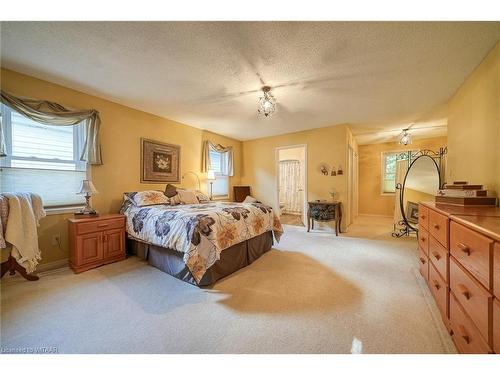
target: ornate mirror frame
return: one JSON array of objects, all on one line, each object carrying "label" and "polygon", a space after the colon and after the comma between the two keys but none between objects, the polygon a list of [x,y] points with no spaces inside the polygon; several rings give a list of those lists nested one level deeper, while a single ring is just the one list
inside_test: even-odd
[{"label": "ornate mirror frame", "polygon": [[396,183],[396,190],[399,190],[400,201],[399,202],[402,219],[397,223],[400,228],[395,227],[392,236],[395,237],[400,237],[404,235],[408,235],[413,232],[418,233],[418,228],[411,224],[406,216],[406,211],[404,205],[404,191],[407,178],[414,163],[421,158],[430,158],[433,162],[438,173],[439,181],[439,190],[444,186],[443,177],[445,166],[445,159],[444,157],[447,153],[447,147],[441,148],[436,152],[432,150],[424,149],[425,150],[403,152],[397,155],[396,162],[403,160],[408,160],[408,166],[402,183]]}]

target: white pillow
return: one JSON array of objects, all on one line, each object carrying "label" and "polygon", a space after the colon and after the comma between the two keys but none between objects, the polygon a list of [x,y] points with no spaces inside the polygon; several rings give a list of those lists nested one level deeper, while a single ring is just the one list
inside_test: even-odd
[{"label": "white pillow", "polygon": [[243,202],[244,203],[254,203],[258,202],[257,199],[251,196],[247,195]]},{"label": "white pillow", "polygon": [[209,203],[210,201],[209,197],[200,191],[196,190],[195,193],[196,196],[200,204],[201,203]]},{"label": "white pillow", "polygon": [[165,196],[163,192],[151,190],[147,191],[142,191],[138,192],[133,196],[133,200],[136,206],[140,207],[145,206],[161,204],[169,204],[170,202],[169,198]]}]

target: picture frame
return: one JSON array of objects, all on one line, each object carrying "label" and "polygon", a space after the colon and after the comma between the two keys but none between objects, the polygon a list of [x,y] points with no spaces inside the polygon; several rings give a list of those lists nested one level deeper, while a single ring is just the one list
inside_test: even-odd
[{"label": "picture frame", "polygon": [[418,224],[418,203],[417,203],[409,201],[407,202],[406,211],[406,215],[408,222],[415,224]]},{"label": "picture frame", "polygon": [[165,143],[145,138],[141,138],[141,183],[179,183],[181,174],[180,167],[181,147],[177,145]]}]

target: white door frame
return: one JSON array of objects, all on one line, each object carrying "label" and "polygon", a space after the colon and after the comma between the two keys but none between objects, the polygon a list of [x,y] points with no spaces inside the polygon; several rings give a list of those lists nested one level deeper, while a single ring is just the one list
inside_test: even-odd
[{"label": "white door frame", "polygon": [[304,157],[303,196],[303,211],[302,213],[304,226],[308,226],[307,225],[308,191],[307,187],[308,183],[308,159],[307,144],[298,144],[296,145],[284,146],[276,147],[275,152],[275,158],[276,192],[276,202],[277,212],[281,215],[280,211],[279,202],[279,160],[279,151],[281,150],[293,148],[304,148]]}]

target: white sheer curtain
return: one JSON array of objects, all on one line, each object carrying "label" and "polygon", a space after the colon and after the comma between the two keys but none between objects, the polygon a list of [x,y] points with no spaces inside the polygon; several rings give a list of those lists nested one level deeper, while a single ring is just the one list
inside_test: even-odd
[{"label": "white sheer curtain", "polygon": [[302,212],[303,204],[302,199],[303,195],[301,193],[302,188],[301,184],[302,178],[301,163],[297,160],[284,160],[279,163],[280,172],[279,173],[280,184],[279,182],[279,194],[280,206],[285,205],[281,212],[286,213],[299,214]]},{"label": "white sheer curtain", "polygon": [[[396,164],[395,184],[403,184],[404,178],[408,168],[408,160],[404,159],[405,160],[398,160]],[[396,188],[395,198],[394,221],[394,229],[396,230],[404,227],[398,224],[403,218],[400,206],[400,190]]]}]

